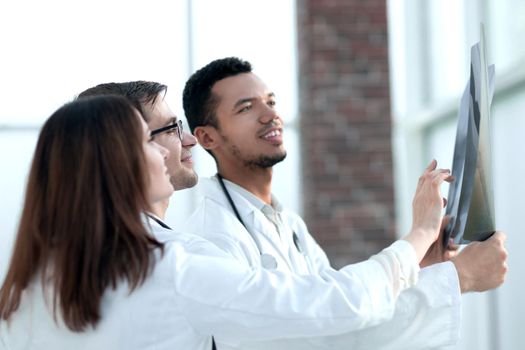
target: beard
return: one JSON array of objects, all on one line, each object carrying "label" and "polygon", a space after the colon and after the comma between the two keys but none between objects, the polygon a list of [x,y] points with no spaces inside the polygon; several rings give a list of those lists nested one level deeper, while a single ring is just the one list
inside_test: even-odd
[{"label": "beard", "polygon": [[286,151],[283,151],[283,153],[276,155],[270,156],[262,155],[255,159],[249,159],[243,160],[245,166],[251,169],[264,169],[272,167],[276,164],[282,161],[286,158]]},{"label": "beard", "polygon": [[237,158],[241,160],[246,167],[253,170],[260,169],[265,169],[273,167],[276,164],[284,160],[287,154],[284,149],[280,154],[270,155],[262,155],[251,157],[242,154],[239,148],[234,145],[230,145],[230,150]]},{"label": "beard", "polygon": [[244,166],[248,168],[253,170],[260,169],[265,169],[273,167],[276,164],[284,160],[287,154],[284,148],[281,153],[272,155],[262,155],[250,157],[251,156],[244,155],[238,147],[230,142],[229,138],[221,134],[221,136],[227,143],[231,153],[236,157],[243,162]]},{"label": "beard", "polygon": [[197,173],[193,170],[189,170],[185,171],[184,170],[178,172],[172,176],[170,176],[170,181],[175,191],[194,187],[198,181],[198,177]]}]

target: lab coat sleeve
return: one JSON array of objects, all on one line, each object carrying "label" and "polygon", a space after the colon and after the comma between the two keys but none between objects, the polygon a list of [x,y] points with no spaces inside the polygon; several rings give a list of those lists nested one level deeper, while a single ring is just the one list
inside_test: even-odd
[{"label": "lab coat sleeve", "polygon": [[[286,338],[333,335],[374,326],[391,318],[397,295],[396,287],[406,288],[416,282],[410,277],[417,268],[414,249],[406,242],[398,241],[374,257],[364,262],[347,266],[338,271],[327,269],[317,276],[299,276],[261,269],[251,269],[239,263],[208,242],[188,245],[183,248],[178,245],[172,257],[175,297],[183,314],[198,334],[213,334],[220,343],[234,344],[246,340],[257,341]],[[391,259],[391,268],[384,264]]]},{"label": "lab coat sleeve", "polygon": [[403,292],[398,299],[396,306],[394,317],[390,320],[377,326],[356,333],[356,349],[381,349],[385,350],[404,349],[428,349],[456,344],[459,339],[461,304],[461,294],[457,272],[452,261],[444,263],[436,264],[421,270],[417,285]]},{"label": "lab coat sleeve", "polygon": [[[360,330],[332,336],[297,339],[282,339],[265,342],[243,342],[235,349],[265,350],[269,349],[276,350],[344,350],[406,350],[429,349],[456,344],[459,339],[461,300],[458,276],[454,266],[451,262],[438,264],[422,269],[417,285],[402,292],[397,301],[393,317],[389,320],[375,326]],[[229,348],[226,344],[225,350]]]}]

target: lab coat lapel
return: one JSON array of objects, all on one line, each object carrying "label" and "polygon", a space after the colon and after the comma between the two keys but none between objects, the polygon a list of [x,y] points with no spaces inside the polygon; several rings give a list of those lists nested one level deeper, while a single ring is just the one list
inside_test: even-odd
[{"label": "lab coat lapel", "polygon": [[[249,201],[241,195],[225,180],[225,185],[229,192],[236,206],[241,218],[252,234],[255,234],[259,236],[264,236],[264,239],[273,243],[274,242],[274,238],[271,232],[272,225],[260,210]],[[214,188],[213,195],[217,198],[212,198],[218,201],[227,208],[232,209],[216,178],[215,177],[210,180],[214,182]]]},{"label": "lab coat lapel", "polygon": [[238,208],[239,213],[243,221],[248,227],[249,232],[258,239],[261,245],[262,253],[271,255],[275,258],[279,257],[286,264],[291,271],[292,269],[290,258],[285,254],[286,249],[282,246],[283,242],[280,242],[281,238],[276,234],[274,224],[268,220],[262,211],[238,193],[232,189],[228,188],[232,197]]},{"label": "lab coat lapel", "polygon": [[[256,208],[248,201],[234,190],[231,187],[227,181],[225,181],[225,185],[236,206],[240,216],[244,223],[249,227],[253,227],[254,214],[258,209]],[[233,210],[215,176],[211,178],[199,180],[206,197],[211,199],[216,202],[220,203],[223,207]]]},{"label": "lab coat lapel", "polygon": [[[264,215],[259,208],[256,207],[236,191],[225,180],[225,184],[236,206],[240,216],[243,221],[247,226],[250,233],[256,237],[261,244],[262,253],[265,253],[276,256],[278,255],[288,266],[291,269],[289,258],[283,253],[283,249],[278,246],[280,242],[272,234],[273,228],[272,224]],[[230,210],[232,209],[216,178],[215,177],[208,179],[202,179],[201,183],[208,197],[219,203]],[[265,248],[271,245],[271,249]]]},{"label": "lab coat lapel", "polygon": [[284,261],[290,271],[293,271],[290,259],[286,254],[286,245],[282,242],[282,238],[275,234],[275,229],[273,225],[264,215],[259,209],[253,211],[250,229],[253,235],[258,235],[264,250],[263,253],[269,254],[275,257],[279,256],[282,261]]}]

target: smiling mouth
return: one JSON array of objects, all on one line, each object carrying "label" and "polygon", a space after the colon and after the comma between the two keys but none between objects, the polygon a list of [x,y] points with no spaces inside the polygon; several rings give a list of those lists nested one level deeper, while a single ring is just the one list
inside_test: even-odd
[{"label": "smiling mouth", "polygon": [[189,156],[183,157],[181,158],[181,162],[192,162],[192,155],[187,155]]},{"label": "smiling mouth", "polygon": [[263,135],[262,138],[266,139],[270,139],[281,135],[281,131],[279,130],[273,130]]}]

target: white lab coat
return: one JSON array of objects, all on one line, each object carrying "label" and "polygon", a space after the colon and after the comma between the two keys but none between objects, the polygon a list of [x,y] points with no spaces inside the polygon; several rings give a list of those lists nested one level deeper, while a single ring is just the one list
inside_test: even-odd
[{"label": "white lab coat", "polygon": [[[234,348],[224,344],[218,344],[219,350],[228,349],[336,349],[422,349],[439,347],[454,344],[459,340],[460,310],[461,295],[457,273],[452,262],[447,262],[423,269],[420,273],[420,280],[416,286],[402,293],[398,300],[392,320],[365,330],[350,332],[333,337],[313,337],[307,340],[280,340],[269,342],[244,342]],[[222,250],[234,257],[241,263],[252,267],[261,266],[269,268],[261,258],[261,254],[273,256],[277,262],[276,269],[288,274],[292,272],[303,274],[318,275],[331,268],[327,257],[308,231],[304,222],[298,215],[284,209],[281,216],[286,225],[298,234],[301,253],[291,245],[291,233],[286,237],[278,237],[275,226],[264,215],[261,210],[243,196],[236,186],[226,180],[225,183],[243,221],[251,232],[251,236],[236,217],[217,180],[214,176],[209,179],[200,179],[198,187],[201,198],[196,210],[185,223],[185,228],[191,232],[197,234],[214,243]],[[255,244],[252,235],[260,242]]]},{"label": "white lab coat", "polygon": [[[326,336],[372,326],[389,319],[393,311],[396,297],[393,287],[395,280],[406,279],[408,273],[417,267],[413,250],[408,243],[398,242],[371,260],[336,271],[328,269],[315,276],[299,276],[253,268],[240,263],[200,237],[164,229],[151,219],[146,219],[157,239],[165,243],[164,257],[156,254],[157,262],[152,273],[143,284],[130,294],[126,284],[122,283],[114,290],[108,290],[102,298],[101,307],[102,319],[96,328],[77,333],[69,331],[58,317],[58,325],[53,321],[51,298],[44,298],[39,277],[24,291],[20,307],[12,316],[9,322],[0,321],[0,344],[3,349],[74,350],[93,349],[174,349],[211,350],[211,334],[220,343],[234,345],[241,341],[264,341],[280,338],[306,337],[312,335]],[[389,269],[380,259],[389,259],[394,269]]]}]

